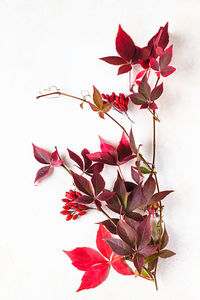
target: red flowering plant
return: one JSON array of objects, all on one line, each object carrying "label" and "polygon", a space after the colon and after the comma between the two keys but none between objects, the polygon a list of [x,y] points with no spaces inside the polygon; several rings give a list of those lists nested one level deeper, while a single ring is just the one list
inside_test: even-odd
[{"label": "red flowering plant", "polygon": [[[168,22],[164,27],[160,27],[158,31],[143,48],[136,46],[132,39],[120,26],[116,38],[116,49],[119,56],[107,56],[100,59],[110,64],[119,66],[118,75],[129,72],[129,92],[116,95],[114,92],[110,95],[101,92],[93,86],[93,96],[91,101],[85,97],[81,98],[64,93],[59,90],[39,95],[38,98],[54,95],[70,97],[81,102],[81,109],[86,104],[103,119],[107,117],[122,129],[122,136],[118,145],[112,145],[100,137],[100,151],[91,153],[87,149],[83,149],[80,155],[68,149],[69,159],[75,163],[75,170],[69,169],[59,155],[57,149],[51,154],[33,144],[34,155],[37,161],[46,165],[37,172],[35,182],[46,176],[51,168],[62,166],[71,177],[75,188],[68,190],[63,200],[64,204],[61,214],[65,216],[67,221],[78,219],[94,208],[105,216],[105,220],[99,223],[96,242],[99,251],[87,247],[77,248],[71,251],[64,251],[71,260],[73,265],[78,269],[85,272],[80,286],[77,291],[94,288],[105,280],[111,266],[120,274],[138,276],[154,282],[157,290],[157,268],[159,259],[172,257],[175,253],[165,248],[168,243],[168,236],[165,224],[163,220],[163,206],[162,202],[173,190],[160,190],[156,166],[156,123],[160,121],[157,114],[159,98],[163,95],[163,82],[159,83],[161,76],[165,78],[174,72],[175,68],[169,65],[172,58],[172,45],[166,49],[169,42],[168,27]],[[130,102],[151,113],[153,117],[153,154],[151,163],[145,159],[140,150],[141,145],[137,146],[134,137],[132,129],[128,132],[110,113],[114,109],[127,114]],[[106,164],[112,169],[115,177],[116,173],[114,166],[119,169],[112,188],[106,187],[107,183],[101,173]],[[130,169],[131,181],[126,181],[120,166],[129,163],[133,164]],[[135,65],[139,65],[142,69],[134,77]],[[156,226],[152,226],[152,219],[156,222]],[[153,78],[155,78],[155,84],[152,86]]]}]

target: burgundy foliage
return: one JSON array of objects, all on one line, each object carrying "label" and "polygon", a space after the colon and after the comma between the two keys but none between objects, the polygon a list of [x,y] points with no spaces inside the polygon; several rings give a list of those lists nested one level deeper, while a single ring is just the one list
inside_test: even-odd
[{"label": "burgundy foliage", "polygon": [[[158,260],[171,257],[176,254],[167,248],[169,237],[163,219],[163,201],[174,190],[160,190],[158,182],[157,169],[155,165],[156,135],[155,135],[157,116],[157,100],[163,95],[163,83],[159,81],[162,75],[163,80],[176,70],[171,66],[172,54],[172,45],[166,49],[169,42],[168,22],[164,27],[160,27],[158,31],[148,42],[144,47],[138,47],[130,36],[119,26],[115,42],[116,50],[119,56],[107,56],[100,59],[112,65],[118,66],[118,75],[129,72],[129,90],[127,94],[121,93],[103,94],[94,86],[91,101],[62,93],[58,94],[71,97],[82,101],[81,106],[85,103],[103,119],[108,117],[123,130],[119,144],[114,146],[100,137],[100,151],[91,153],[87,148],[83,149],[80,155],[67,148],[68,156],[67,165],[61,159],[57,150],[52,153],[33,145],[34,156],[37,161],[44,165],[36,174],[35,182],[47,175],[52,168],[62,166],[71,177],[74,187],[66,192],[61,213],[68,220],[76,220],[94,210],[104,214],[103,221],[96,220],[99,225],[96,240],[97,250],[87,247],[78,247],[71,251],[63,251],[71,260],[73,266],[84,273],[81,283],[77,291],[94,288],[101,284],[107,277],[111,266],[119,273],[123,275],[136,275],[155,282],[157,289],[157,282],[156,275]],[[144,113],[151,113],[153,117],[153,153],[151,163],[141,153],[141,144],[136,144],[132,128],[129,133],[110,113],[111,108],[124,115],[130,119],[127,113],[130,98],[133,105],[140,105],[140,109],[147,109]],[[106,178],[108,167],[113,171],[114,179]],[[136,63],[140,68],[132,79],[132,73],[135,69]],[[72,165],[71,170],[67,167],[69,161]],[[131,268],[125,262],[129,261]],[[155,84],[151,85],[154,78]],[[124,178],[129,174],[128,179]]]}]

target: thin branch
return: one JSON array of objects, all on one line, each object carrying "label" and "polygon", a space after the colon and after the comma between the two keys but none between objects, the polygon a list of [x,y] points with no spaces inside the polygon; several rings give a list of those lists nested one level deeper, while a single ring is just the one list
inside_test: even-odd
[{"label": "thin branch", "polygon": [[[61,165],[72,177],[72,175],[71,173],[64,163]],[[55,147],[56,151],[60,160],[62,161],[62,160],[59,154],[56,146]]]},{"label": "thin branch", "polygon": [[110,221],[116,228],[117,226],[107,213],[101,208],[100,209],[100,210]]}]

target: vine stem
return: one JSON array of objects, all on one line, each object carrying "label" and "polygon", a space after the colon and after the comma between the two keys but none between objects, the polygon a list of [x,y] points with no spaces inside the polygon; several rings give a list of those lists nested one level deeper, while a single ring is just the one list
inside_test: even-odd
[{"label": "vine stem", "polygon": [[100,209],[100,210],[110,221],[116,228],[117,226],[107,213],[101,208]]},{"label": "vine stem", "polygon": [[[70,171],[66,166],[64,163],[61,165],[69,174],[69,175],[73,176],[72,175]],[[55,145],[55,149],[58,155],[60,161],[61,160],[62,160],[59,154],[56,146]]]},{"label": "vine stem", "polygon": [[[156,118],[157,120],[155,110],[153,110],[153,152],[152,163],[152,167],[153,171],[155,170],[156,152]],[[160,200],[159,205],[159,217],[160,227],[161,229],[162,219],[162,204]],[[158,290],[157,277],[156,279],[157,266],[157,262],[156,264],[154,274],[154,279],[156,290]],[[154,171],[154,175],[156,183],[157,190],[158,192],[160,191],[159,186],[157,175],[156,171],[155,173]],[[162,230],[160,229],[159,234],[159,245],[160,243],[162,232]],[[160,78],[158,76],[155,86],[156,87],[158,83]]]},{"label": "vine stem", "polygon": [[[85,100],[85,99],[68,94],[58,91],[54,92],[53,92],[40,95],[37,96],[36,99],[39,99],[43,97],[46,97],[54,95],[64,96],[72,98],[88,104],[89,104],[89,101]],[[108,117],[120,127],[124,132],[129,139],[129,135],[125,128],[115,119],[108,113],[106,113],[104,114]],[[141,159],[144,163],[149,169],[153,174],[153,170],[149,163],[146,161],[142,155],[143,154],[139,154]]]}]

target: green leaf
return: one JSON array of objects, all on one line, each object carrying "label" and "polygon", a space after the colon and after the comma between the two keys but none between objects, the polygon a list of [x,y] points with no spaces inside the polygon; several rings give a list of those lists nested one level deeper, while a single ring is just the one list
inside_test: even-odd
[{"label": "green leaf", "polygon": [[146,168],[144,167],[140,167],[142,173],[145,174],[151,174],[152,172]]},{"label": "green leaf", "polygon": [[149,261],[153,261],[154,260],[158,257],[158,253],[156,253],[152,255],[145,258],[144,261],[145,264],[149,262]]}]

